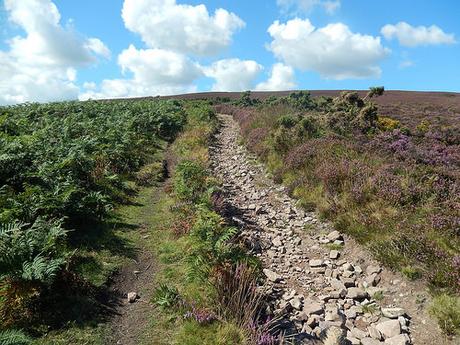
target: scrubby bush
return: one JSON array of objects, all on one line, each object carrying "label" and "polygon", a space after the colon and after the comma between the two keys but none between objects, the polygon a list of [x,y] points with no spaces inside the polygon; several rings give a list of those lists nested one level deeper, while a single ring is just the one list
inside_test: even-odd
[{"label": "scrubby bush", "polygon": [[445,333],[449,335],[455,335],[459,333],[460,327],[460,298],[443,294],[434,298],[430,308],[430,313],[438,320],[438,324]]}]

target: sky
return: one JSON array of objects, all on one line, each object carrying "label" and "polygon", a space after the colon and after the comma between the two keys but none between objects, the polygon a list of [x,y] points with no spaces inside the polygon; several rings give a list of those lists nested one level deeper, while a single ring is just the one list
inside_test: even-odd
[{"label": "sky", "polygon": [[342,0],[45,0],[0,0],[0,104],[123,97],[167,95],[192,92],[217,91],[320,89],[364,89],[377,85],[396,90],[460,91],[460,24],[458,17],[460,2],[456,0],[388,0],[382,1]]}]

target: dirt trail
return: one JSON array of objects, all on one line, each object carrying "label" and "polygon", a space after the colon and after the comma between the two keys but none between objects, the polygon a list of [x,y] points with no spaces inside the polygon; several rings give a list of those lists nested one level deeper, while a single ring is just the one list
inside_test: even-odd
[{"label": "dirt trail", "polygon": [[[110,288],[112,299],[110,305],[114,306],[115,314],[110,323],[107,335],[103,344],[112,345],[136,345],[141,344],[147,332],[155,306],[151,301],[155,286],[155,276],[157,268],[154,253],[148,243],[152,234],[151,214],[154,210],[154,206],[157,201],[157,187],[148,187],[140,192],[136,200],[138,204],[133,206],[131,211],[124,216],[124,220],[132,226],[137,232],[133,242],[137,252],[136,258],[123,266],[114,278]],[[127,294],[131,292],[137,293],[138,297],[134,303],[129,303]]]},{"label": "dirt trail", "polygon": [[397,273],[390,272],[373,259],[364,248],[345,235],[335,232],[330,224],[320,221],[314,213],[307,213],[296,207],[295,201],[289,197],[283,187],[275,184],[267,176],[263,167],[255,162],[255,157],[239,144],[239,127],[230,115],[219,115],[222,127],[210,149],[213,173],[222,180],[228,201],[235,210],[233,219],[242,229],[242,235],[262,261],[267,279],[267,291],[273,298],[271,312],[275,315],[285,315],[286,328],[297,335],[298,343],[309,344],[327,329],[334,326],[343,328],[351,344],[375,345],[380,344],[402,345],[407,344],[425,345],[442,344],[455,344],[443,337],[435,322],[427,314],[426,307],[430,300],[429,294],[421,282],[411,283]]}]

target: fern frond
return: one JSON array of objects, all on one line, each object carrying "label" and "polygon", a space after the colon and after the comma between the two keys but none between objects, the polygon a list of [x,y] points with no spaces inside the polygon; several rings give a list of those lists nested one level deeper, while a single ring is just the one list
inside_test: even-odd
[{"label": "fern frond", "polygon": [[10,329],[12,330],[8,330],[0,331],[0,344],[3,345],[27,345],[31,343],[32,339],[23,332],[24,331]]}]

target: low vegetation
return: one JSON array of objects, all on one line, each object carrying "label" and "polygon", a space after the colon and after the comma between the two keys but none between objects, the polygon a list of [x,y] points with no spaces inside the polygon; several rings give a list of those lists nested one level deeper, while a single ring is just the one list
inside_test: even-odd
[{"label": "low vegetation", "polygon": [[[166,143],[174,139],[185,123],[185,111],[180,103],[172,101],[114,101],[110,102],[75,102],[44,104],[27,104],[0,108],[0,324],[1,336],[10,339],[27,339],[25,333],[37,336],[71,322],[81,322],[85,315],[98,314],[97,292],[117,266],[116,259],[128,254],[128,247],[113,234],[117,221],[113,211],[118,205],[128,203],[136,188],[131,182],[140,168],[147,166],[150,170],[141,177],[144,184],[158,176],[158,153],[162,151]],[[104,269],[99,267],[106,261],[110,261]],[[12,329],[23,329],[24,333]]]},{"label": "low vegetation", "polygon": [[321,216],[332,220],[338,229],[352,235],[361,243],[367,246],[381,262],[392,268],[399,269],[410,279],[425,278],[433,288],[433,292],[442,291],[453,294],[460,293],[460,129],[454,126],[435,126],[426,121],[411,129],[395,119],[379,116],[378,108],[372,100],[383,93],[383,88],[372,88],[365,98],[353,92],[344,92],[336,98],[311,98],[308,92],[292,93],[289,97],[269,98],[263,102],[247,100],[250,95],[245,94],[239,102],[215,105],[217,111],[231,114],[239,121],[245,143],[268,167],[277,182],[286,184],[291,194],[308,210],[318,210]]}]

